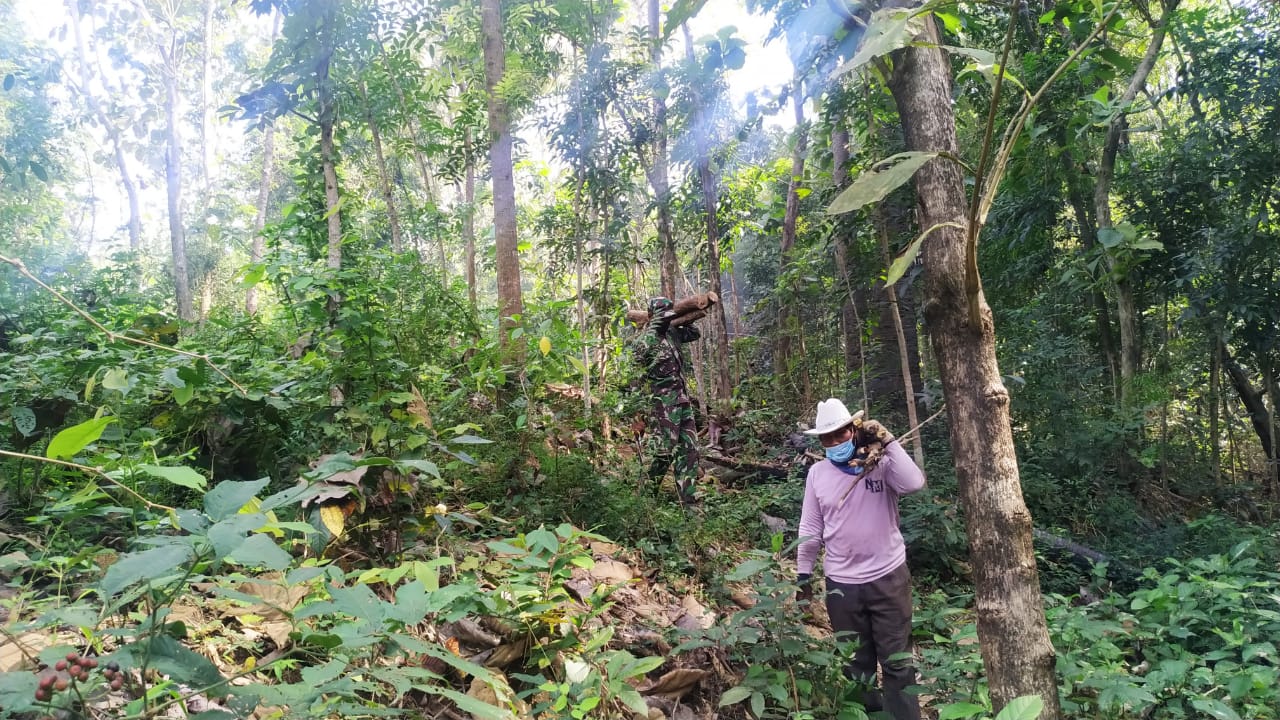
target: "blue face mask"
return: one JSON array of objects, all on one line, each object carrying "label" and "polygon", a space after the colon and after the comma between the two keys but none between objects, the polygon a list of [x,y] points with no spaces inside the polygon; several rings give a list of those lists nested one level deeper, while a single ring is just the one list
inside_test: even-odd
[{"label": "blue face mask", "polygon": [[854,447],[853,440],[851,439],[832,447],[825,448],[826,457],[833,462],[838,463],[847,463],[852,459],[854,452]]}]

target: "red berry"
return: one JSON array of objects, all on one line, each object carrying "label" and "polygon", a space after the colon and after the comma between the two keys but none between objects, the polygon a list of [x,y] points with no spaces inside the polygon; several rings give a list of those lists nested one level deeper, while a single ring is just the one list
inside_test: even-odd
[{"label": "red berry", "polygon": [[67,690],[68,685],[68,681],[65,679],[59,679],[55,682],[54,687],[59,692]]},{"label": "red berry", "polygon": [[59,672],[67,670],[68,666],[68,662],[64,660],[60,660],[55,663],[55,670],[59,671]]},{"label": "red berry", "polygon": [[123,686],[123,682],[121,678],[118,677],[110,682],[110,689],[119,691]]},{"label": "red berry", "polygon": [[51,694],[45,689],[38,689],[35,693],[35,699],[40,702],[48,702],[51,698]]},{"label": "red berry", "polygon": [[52,675],[44,675],[39,679],[38,683],[38,687],[43,689],[53,686],[56,680],[56,677]]},{"label": "red berry", "polygon": [[74,652],[69,652],[66,656],[66,660],[70,663],[74,663],[78,661],[80,657],[78,653]]},{"label": "red berry", "polygon": [[83,667],[90,669],[94,669],[98,667],[99,663],[96,658],[89,657],[84,659],[81,663]]}]

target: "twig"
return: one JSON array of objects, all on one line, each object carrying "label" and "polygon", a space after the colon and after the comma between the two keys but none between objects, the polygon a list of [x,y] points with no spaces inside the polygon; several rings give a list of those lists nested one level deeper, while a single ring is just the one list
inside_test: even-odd
[{"label": "twig", "polygon": [[[901,443],[906,439],[911,437],[913,433],[918,432],[922,427],[938,417],[946,410],[945,405],[928,418],[898,437],[893,438],[887,443],[885,443],[885,447],[895,442]],[[838,501],[837,507],[841,507],[862,478],[859,474]]]},{"label": "twig", "polygon": [[149,509],[161,509],[171,513],[177,512],[175,508],[149,500],[133,489],[113,478],[100,469],[76,463],[33,455],[0,449],[0,456],[5,456],[31,460],[73,468],[95,475],[104,479],[109,483],[133,496]]},{"label": "twig", "polygon": [[247,395],[247,391],[214,363],[207,354],[196,353],[117,333],[108,329],[87,312],[68,299],[58,291],[41,280],[29,271],[21,259],[7,257],[0,254],[0,261],[11,265],[22,275],[53,295],[61,302],[69,307],[105,335],[111,342],[122,341],[173,353],[202,361],[222,377],[243,395]]}]

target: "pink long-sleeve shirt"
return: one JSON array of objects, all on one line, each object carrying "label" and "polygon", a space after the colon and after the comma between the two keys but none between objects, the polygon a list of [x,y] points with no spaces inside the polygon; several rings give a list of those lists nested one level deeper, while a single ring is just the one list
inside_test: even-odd
[{"label": "pink long-sleeve shirt", "polygon": [[[874,581],[896,569],[906,561],[905,544],[899,528],[898,500],[902,496],[916,492],[925,486],[924,474],[897,441],[888,444],[876,468],[859,476],[848,475],[826,459],[812,466],[808,474],[799,528],[800,544],[797,550],[798,573],[811,574],[821,546],[825,548],[824,572],[827,577],[841,583],[860,584]],[[841,505],[841,498],[851,486],[855,486]]]}]

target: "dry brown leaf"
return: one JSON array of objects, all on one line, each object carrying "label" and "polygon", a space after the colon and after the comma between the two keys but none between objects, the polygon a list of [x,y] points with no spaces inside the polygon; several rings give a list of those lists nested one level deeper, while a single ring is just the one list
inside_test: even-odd
[{"label": "dry brown leaf", "polygon": [[694,668],[680,668],[667,672],[655,681],[637,689],[643,695],[660,695],[676,699],[680,698],[694,689],[702,679],[710,675],[710,671]]},{"label": "dry brown leaf", "polygon": [[34,669],[35,665],[29,661],[28,656],[34,657],[38,655],[40,651],[54,643],[58,639],[46,633],[31,632],[16,636],[4,635],[4,640],[0,645],[0,672],[9,672],[22,669]]},{"label": "dry brown leaf", "polygon": [[589,570],[589,574],[598,582],[606,582],[612,584],[624,584],[630,582],[634,577],[634,573],[630,567],[623,563],[608,559],[603,559],[595,562],[594,566]]},{"label": "dry brown leaf", "polygon": [[430,430],[433,429],[433,423],[428,405],[418,389],[412,383],[410,386],[412,397],[406,408],[406,412],[417,422],[411,424],[411,426],[419,424]]},{"label": "dry brown leaf", "polygon": [[322,522],[329,531],[335,537],[340,537],[345,529],[345,515],[341,507],[337,505],[325,505],[320,508],[320,517]]}]

